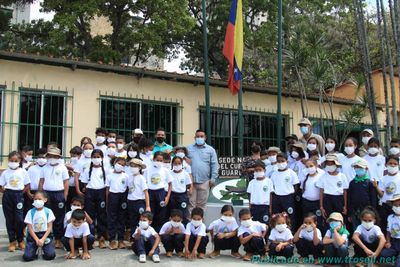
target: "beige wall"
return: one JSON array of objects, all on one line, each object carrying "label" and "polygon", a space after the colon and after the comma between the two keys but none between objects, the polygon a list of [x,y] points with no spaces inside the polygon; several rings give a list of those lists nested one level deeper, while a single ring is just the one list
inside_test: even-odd
[{"label": "beige wall", "polygon": [[[204,105],[204,87],[187,83],[148,78],[139,78],[132,76],[78,69],[74,71],[68,68],[28,63],[0,60],[0,85],[4,80],[9,90],[12,83],[16,81],[16,88],[20,85],[42,88],[60,88],[60,90],[67,90],[73,97],[68,106],[68,119],[72,125],[72,130],[68,130],[66,148],[79,143],[81,136],[94,136],[95,128],[99,126],[99,95],[117,95],[136,98],[153,99],[164,101],[180,103],[183,107],[182,112],[182,124],[179,130],[184,134],[180,142],[184,144],[192,143],[194,133],[199,125],[199,119],[198,110],[199,106]],[[276,112],[276,95],[246,92],[243,99],[243,105],[245,110]],[[300,101],[295,98],[283,97],[282,109],[285,114],[292,114],[293,118],[290,124],[290,131],[299,134],[297,123],[301,119]],[[231,96],[228,89],[217,87],[211,87],[211,106],[237,107],[237,97]],[[311,114],[319,115],[318,102],[308,101],[308,109]],[[350,106],[334,104],[334,117],[339,118],[339,112],[346,109]],[[4,139],[5,147],[4,152],[8,152],[7,142],[10,138],[6,130]],[[17,141],[16,135],[17,129],[14,129],[12,139],[14,149]],[[8,100],[6,110],[9,108]],[[13,109],[16,114],[18,109]]]}]

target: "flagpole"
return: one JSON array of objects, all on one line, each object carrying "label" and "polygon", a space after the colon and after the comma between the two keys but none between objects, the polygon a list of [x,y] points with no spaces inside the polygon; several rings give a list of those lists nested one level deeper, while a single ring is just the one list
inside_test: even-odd
[{"label": "flagpole", "polygon": [[208,54],[208,46],[207,27],[206,6],[206,0],[202,0],[202,19],[203,25],[202,29],[203,33],[203,50],[204,72],[204,78],[205,94],[206,116],[206,134],[210,141],[211,141],[211,120],[210,101],[209,80],[209,75]]},{"label": "flagpole", "polygon": [[281,148],[282,136],[281,137],[282,131],[282,113],[281,109],[282,95],[282,0],[278,0],[278,84],[277,105],[277,146]]},{"label": "flagpole", "polygon": [[239,145],[238,150],[238,155],[239,157],[243,157],[243,132],[244,128],[243,121],[243,114],[242,97],[243,99],[242,78],[240,81],[240,89],[238,95],[238,127],[239,125],[238,132],[239,137],[238,142]]}]

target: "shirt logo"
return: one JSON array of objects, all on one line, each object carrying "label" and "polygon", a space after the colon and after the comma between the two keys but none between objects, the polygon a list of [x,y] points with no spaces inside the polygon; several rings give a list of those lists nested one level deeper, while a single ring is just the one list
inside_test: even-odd
[{"label": "shirt logo", "polygon": [[340,181],[337,182],[337,187],[341,188],[342,186],[342,182]]},{"label": "shirt logo", "polygon": [[160,174],[156,173],[158,174],[153,174],[151,178],[151,182],[153,185],[157,185],[160,184],[161,180],[161,178]]},{"label": "shirt logo", "polygon": [[183,185],[185,181],[184,179],[179,179],[179,183]]},{"label": "shirt logo", "polygon": [[263,187],[263,191],[266,192],[267,192],[268,188],[268,186],[266,185],[264,186]]},{"label": "shirt logo", "polygon": [[396,184],[394,182],[390,182],[392,183],[389,183],[385,189],[385,192],[390,195],[390,194],[394,194],[392,193],[396,192]]},{"label": "shirt logo", "polygon": [[129,193],[133,193],[135,190],[135,184],[133,183],[132,182],[129,186]]},{"label": "shirt logo", "polygon": [[58,176],[62,173],[58,170],[56,170],[55,173],[56,176]]},{"label": "shirt logo", "polygon": [[124,185],[126,184],[126,179],[124,178],[121,179],[121,184]]},{"label": "shirt logo", "polygon": [[285,177],[285,182],[289,183],[290,179],[290,177],[288,176]]},{"label": "shirt logo", "polygon": [[399,223],[393,223],[390,228],[391,230],[390,232],[392,237],[397,237],[400,233],[400,227]]},{"label": "shirt logo", "polygon": [[15,187],[17,187],[19,183],[20,179],[19,176],[13,176],[9,181],[10,186]]}]

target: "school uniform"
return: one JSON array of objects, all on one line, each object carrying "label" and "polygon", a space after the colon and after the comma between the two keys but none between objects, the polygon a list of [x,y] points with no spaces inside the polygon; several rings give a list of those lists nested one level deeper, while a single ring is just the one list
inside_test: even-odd
[{"label": "school uniform", "polygon": [[42,169],[40,177],[44,179],[43,189],[48,194],[48,200],[45,205],[54,212],[56,218],[53,225],[53,229],[54,235],[56,240],[60,240],[63,235],[64,231],[63,224],[65,213],[65,204],[66,200],[64,196],[64,181],[70,179],[67,168],[60,163],[54,166],[47,164]]},{"label": "school uniform", "polygon": [[272,213],[274,214],[276,213],[287,212],[292,222],[295,222],[294,206],[295,202],[294,196],[295,190],[294,185],[299,184],[299,180],[297,175],[294,171],[290,169],[286,169],[285,171],[277,171],[272,174],[271,179],[273,183],[274,187],[274,192],[272,195],[273,202],[272,203]]},{"label": "school uniform", "polygon": [[[48,229],[48,224],[54,222],[55,218],[54,213],[49,208],[43,207],[40,211],[35,208],[30,209],[25,217],[24,224],[31,225],[33,230],[38,238],[41,239],[45,234]],[[38,247],[35,240],[29,233],[27,230],[26,247],[24,251],[23,257],[24,261],[31,261],[37,259],[38,255],[37,254]],[[50,233],[46,239],[42,247],[43,257],[44,260],[50,260],[54,259],[56,255],[55,250],[52,233]]]},{"label": "school uniform", "polygon": [[355,156],[351,158],[345,157],[342,162],[339,162],[342,164],[341,171],[347,178],[348,182],[347,182],[348,184],[353,180],[356,175],[354,168],[351,166],[355,163],[359,161],[362,158],[357,155],[355,155]]},{"label": "school uniform", "polygon": [[[137,232],[138,232],[139,228],[136,229],[134,234],[132,236],[134,241],[132,245],[132,249],[134,253],[138,256],[143,255],[148,255],[148,254],[154,245],[154,243],[156,239],[157,233],[153,227],[150,226],[146,229],[140,229],[140,233],[141,233],[140,239],[136,239],[135,237]],[[160,251],[159,247],[157,247],[154,252],[154,255],[159,255]]]},{"label": "school uniform", "polygon": [[277,164],[273,164],[266,166],[265,175],[265,176],[270,178],[274,172],[278,171],[278,169]]},{"label": "school uniform", "polygon": [[144,169],[144,173],[146,173],[149,169],[150,166],[153,166],[153,155],[152,153],[148,155],[143,153],[140,153],[139,156],[140,158],[147,167],[148,168]]},{"label": "school uniform", "polygon": [[115,153],[115,157],[120,158],[125,158],[126,160],[127,156],[127,152],[128,151],[124,150],[120,152],[116,151]]},{"label": "school uniform", "polygon": [[[247,243],[243,245],[246,253],[247,253],[264,256],[266,252],[264,244],[264,238],[262,237],[252,237]],[[254,233],[259,233],[266,232],[266,224],[255,221],[253,221],[250,227],[245,227],[241,224],[238,230],[238,234],[237,234],[240,239],[240,237],[244,238]]]},{"label": "school uniform", "polygon": [[[233,236],[234,237],[220,239],[216,236],[220,233],[230,233],[236,231],[239,227],[236,221],[229,223],[224,222],[222,219],[219,219],[214,221],[209,225],[208,230],[213,232],[214,250],[217,251],[230,249],[232,253],[237,253],[241,244],[237,235]],[[255,180],[254,178],[251,182]]]},{"label": "school uniform", "polygon": [[161,240],[166,251],[167,252],[173,252],[175,249],[176,253],[178,253],[183,252],[184,246],[185,232],[185,228],[184,226],[181,222],[178,227],[177,227],[180,233],[178,234],[173,233],[167,234],[166,232],[170,231],[173,227],[170,221],[164,224],[161,229],[159,233]]},{"label": "school uniform", "polygon": [[140,215],[144,212],[146,208],[145,195],[144,191],[149,189],[148,188],[146,181],[143,175],[139,174],[135,176],[129,174],[128,181],[128,193],[127,197],[128,205],[129,227],[131,229],[131,233],[134,233],[138,224],[140,219]]},{"label": "school uniform", "polygon": [[23,191],[26,185],[30,183],[29,177],[25,169],[18,168],[14,170],[8,169],[3,172],[0,177],[0,185],[4,190],[2,202],[4,215],[6,222],[7,233],[9,238],[9,243],[13,242],[17,240],[19,242],[23,241],[24,235],[23,231],[24,227],[24,221],[23,212],[24,202]]},{"label": "school uniform", "polygon": [[109,240],[112,241],[118,239],[119,241],[124,239],[125,225],[126,216],[127,208],[127,198],[126,193],[128,176],[125,172],[117,173],[114,172],[107,175],[106,180],[106,185],[109,189],[108,201],[107,214],[107,220]]},{"label": "school uniform", "polygon": [[71,249],[69,242],[72,237],[74,241],[74,248],[77,252],[79,248],[83,248],[83,237],[87,237],[87,247],[88,251],[93,249],[93,244],[95,240],[94,236],[91,234],[89,225],[87,222],[83,222],[78,228],[74,227],[71,222],[67,226],[64,237],[61,240],[63,244],[65,249],[70,253]]},{"label": "school uniform", "polygon": [[[41,170],[44,165],[41,166],[37,164],[28,169],[27,173],[29,177],[30,183],[30,193],[34,195],[37,190],[38,190]],[[25,193],[24,196],[24,217],[25,217],[27,213],[32,207],[33,201],[32,199],[28,197],[27,193]]]},{"label": "school uniform", "polygon": [[253,179],[249,182],[248,186],[247,191],[250,195],[250,205],[251,203],[250,211],[253,217],[253,221],[258,221],[262,223],[268,223],[270,215],[269,212],[270,199],[271,195],[274,191],[272,180],[269,178],[265,177],[261,180],[257,179]]},{"label": "school uniform", "polygon": [[74,173],[78,173],[80,175],[79,178],[80,185],[79,186],[79,187],[82,192],[83,186],[81,180],[82,179],[81,177],[85,170],[89,168],[91,164],[91,158],[89,157],[84,157],[84,155],[82,155],[78,161],[77,164],[74,169]]},{"label": "school uniform", "polygon": [[287,245],[284,249],[278,252],[276,248],[278,244],[274,242],[287,242],[292,239],[293,239],[293,236],[289,228],[286,228],[284,231],[280,232],[273,228],[268,239],[271,241],[269,247],[269,256],[271,257],[282,256],[286,258],[289,258],[293,256],[294,245],[292,244]]},{"label": "school uniform", "polygon": [[103,155],[105,155],[107,151],[107,147],[108,149],[107,145],[105,145],[104,143],[100,145],[94,144],[94,149],[98,149],[102,151],[103,153]]},{"label": "school uniform", "polygon": [[302,211],[303,215],[310,213],[314,213],[317,217],[317,224],[320,229],[323,225],[324,220],[321,213],[320,208],[320,189],[317,185],[320,178],[325,172],[321,169],[317,169],[316,175],[314,176],[307,175],[303,182],[299,185],[303,192],[302,195]]},{"label": "school uniform", "polygon": [[320,189],[324,189],[324,196],[323,194],[324,199],[323,203],[325,211],[328,215],[334,212],[342,212],[344,205],[344,190],[347,190],[349,186],[347,177],[343,173],[339,173],[334,176],[327,172],[321,176],[316,184]]},{"label": "school uniform", "polygon": [[368,169],[369,177],[373,180],[380,182],[384,175],[385,167],[386,160],[384,156],[378,154],[377,156],[372,156],[368,154],[369,155],[364,156],[363,158],[367,161],[368,165]]},{"label": "school uniform", "polygon": [[[94,224],[94,230],[93,235],[96,231],[98,237],[105,237],[107,230],[107,222],[106,199],[106,183],[107,173],[103,171],[101,167],[96,168],[92,168],[91,174],[89,176],[90,168],[86,169],[80,178],[82,183],[86,185],[85,202],[85,209],[89,216],[93,219]],[[106,177],[103,176],[106,175]]]},{"label": "school uniform", "polygon": [[186,235],[190,235],[189,242],[189,251],[192,252],[197,239],[200,235],[202,237],[199,245],[197,251],[204,254],[206,253],[206,247],[209,241],[208,237],[206,233],[206,227],[204,223],[197,227],[193,226],[191,222],[190,222],[186,225],[185,234]]},{"label": "school uniform", "polygon": [[390,248],[384,248],[381,253],[380,257],[382,258],[386,258],[386,259],[395,257],[396,261],[395,266],[400,266],[400,260],[398,257],[400,254],[400,216],[393,214],[392,214],[388,216],[387,221],[387,229],[386,229],[390,234],[390,240],[387,240],[387,242],[390,242],[391,246]]},{"label": "school uniform", "polygon": [[[379,237],[384,235],[383,234],[379,226],[375,225],[370,229],[368,231],[364,226],[360,225],[356,228],[356,229],[354,233],[358,233],[360,238],[362,242],[366,247],[372,251],[374,251],[378,248],[379,244]],[[368,256],[361,247],[354,243],[355,258],[356,257],[360,258],[364,258],[368,257]]]},{"label": "school uniform", "polygon": [[169,205],[169,211],[174,210],[172,209],[177,209],[182,211],[183,217],[186,223],[188,215],[188,211],[187,207],[189,202],[189,199],[187,191],[187,186],[192,184],[190,176],[186,171],[182,171],[178,173],[171,170],[170,172],[172,180],[172,190]]},{"label": "school uniform", "polygon": [[149,195],[150,200],[151,210],[154,215],[153,222],[153,226],[158,232],[162,226],[168,219],[167,214],[168,210],[164,202],[167,193],[164,189],[168,187],[168,184],[172,182],[172,178],[169,170],[163,167],[155,167],[153,162],[149,167],[150,167],[145,173],[145,177],[147,182]]},{"label": "school uniform", "polygon": [[323,247],[322,242],[322,236],[321,231],[317,228],[316,227],[317,236],[319,241],[318,245],[314,245],[313,238],[314,240],[314,230],[309,231],[306,229],[302,229],[299,234],[299,240],[295,243],[297,250],[298,253],[301,257],[306,258],[310,255],[313,255],[314,259],[317,259],[322,256]]},{"label": "school uniform", "polygon": [[[339,232],[342,238],[346,239],[345,240],[344,244],[343,244],[339,246],[336,241],[330,244],[324,245],[325,254],[323,255],[326,257],[334,258],[335,257],[338,261],[342,261],[349,255],[348,246],[348,239],[349,233],[343,226]],[[333,232],[329,228],[326,233],[325,237],[333,238]],[[341,262],[336,262],[339,263]]]},{"label": "school uniform", "polygon": [[386,203],[396,194],[400,193],[400,172],[393,176],[388,175],[384,176],[380,182],[378,184],[378,188],[383,192],[383,196],[380,199],[379,203],[380,207],[379,207],[378,211],[380,218],[382,218],[380,226],[382,230],[386,233],[387,225],[387,220],[384,219],[389,217],[389,215],[393,214],[393,211],[391,206]]}]

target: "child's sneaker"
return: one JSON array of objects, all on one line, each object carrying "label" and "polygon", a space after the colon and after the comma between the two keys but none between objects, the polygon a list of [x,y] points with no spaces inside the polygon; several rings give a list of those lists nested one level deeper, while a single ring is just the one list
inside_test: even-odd
[{"label": "child's sneaker", "polygon": [[107,247],[106,244],[104,237],[101,237],[99,240],[99,248],[101,249],[105,249]]},{"label": "child's sneaker", "polygon": [[146,255],[145,254],[141,254],[139,257],[139,262],[141,263],[145,263],[146,261]]},{"label": "child's sneaker", "polygon": [[118,242],[118,248],[121,249],[126,249],[126,245],[124,241],[122,240]]},{"label": "child's sneaker", "polygon": [[25,248],[25,243],[26,242],[22,241],[18,243],[18,246],[20,250],[24,250]]},{"label": "child's sneaker", "polygon": [[170,252],[166,252],[166,257],[172,257],[173,256],[173,252],[169,251]]},{"label": "child's sneaker", "polygon": [[155,254],[152,256],[153,263],[154,262],[155,263],[159,263],[160,261],[159,255]]},{"label": "child's sneaker", "polygon": [[8,247],[8,251],[11,252],[15,252],[16,248],[16,241],[13,241],[12,243],[11,241]]},{"label": "child's sneaker", "polygon": [[117,242],[114,240],[109,243],[109,248],[112,250],[117,250],[118,248]]}]

